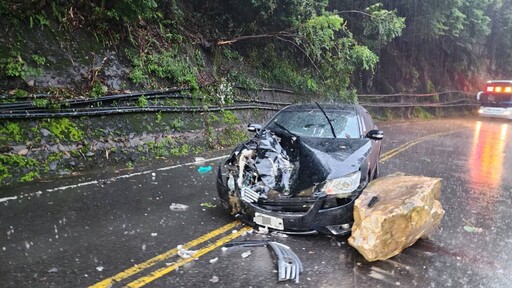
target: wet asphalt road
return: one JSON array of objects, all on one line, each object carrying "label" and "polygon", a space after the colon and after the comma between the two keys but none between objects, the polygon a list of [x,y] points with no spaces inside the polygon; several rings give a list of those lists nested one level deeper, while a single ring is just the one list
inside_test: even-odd
[{"label": "wet asphalt road", "polygon": [[[441,202],[446,212],[438,231],[427,240],[421,240],[401,254],[386,261],[368,262],[342,238],[322,236],[291,236],[287,238],[251,233],[236,239],[273,239],[291,247],[303,262],[305,268],[299,284],[277,281],[275,258],[269,248],[233,248],[223,251],[222,244],[235,237],[243,226],[239,225],[217,205],[214,173],[199,174],[197,164],[179,166],[194,159],[177,159],[131,170],[103,171],[70,178],[1,189],[0,220],[0,287],[85,287],[99,283],[98,287],[144,286],[151,287],[277,287],[512,287],[512,121],[475,118],[425,121],[389,122],[379,125],[385,132],[383,153],[395,148],[400,148],[381,164],[381,175],[398,172],[444,178]],[[202,256],[185,264],[173,248],[187,243]],[[170,206],[173,202],[189,205],[188,211],[171,211]],[[464,226],[474,226],[473,232],[464,230]],[[252,251],[246,259],[241,256],[246,251]],[[224,155],[226,151],[204,157]],[[206,163],[215,166],[219,160]],[[4,197],[17,197],[10,200]]]}]

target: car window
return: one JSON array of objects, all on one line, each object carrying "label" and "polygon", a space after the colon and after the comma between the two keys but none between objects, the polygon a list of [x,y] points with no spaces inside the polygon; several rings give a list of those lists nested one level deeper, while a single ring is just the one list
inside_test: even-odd
[{"label": "car window", "polygon": [[[333,136],[330,125],[325,116],[319,109],[313,109],[306,111],[283,111],[275,116],[265,128],[270,130],[283,128],[299,136],[327,138],[332,138]],[[360,138],[358,120],[356,113],[352,111],[325,111],[331,121],[335,131],[337,138]]]},{"label": "car window", "polygon": [[365,134],[369,131],[375,128],[375,126],[373,122],[369,113],[365,110],[360,113],[361,117],[362,116],[364,123],[365,127],[366,126],[363,132]]}]

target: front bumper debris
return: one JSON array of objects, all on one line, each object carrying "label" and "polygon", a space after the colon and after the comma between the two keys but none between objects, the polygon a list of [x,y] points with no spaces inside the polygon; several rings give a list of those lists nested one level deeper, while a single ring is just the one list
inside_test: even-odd
[{"label": "front bumper debris", "polygon": [[264,241],[252,240],[245,241],[237,241],[228,243],[223,247],[232,247],[236,246],[247,247],[256,247],[269,245],[275,253],[277,259],[278,269],[278,281],[295,280],[295,283],[299,283],[299,276],[302,271],[303,273],[303,266],[301,261],[295,253],[287,246],[283,244],[277,242],[262,240]]}]

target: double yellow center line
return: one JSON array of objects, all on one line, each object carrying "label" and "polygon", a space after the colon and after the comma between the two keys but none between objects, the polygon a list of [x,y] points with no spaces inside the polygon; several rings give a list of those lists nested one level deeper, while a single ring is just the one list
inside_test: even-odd
[{"label": "double yellow center line", "polygon": [[[156,270],[127,284],[126,287],[135,288],[141,287],[173,271],[191,261],[208,253],[230,241],[239,237],[253,228],[248,227],[242,227],[239,231],[235,231],[200,249],[190,258],[180,259],[168,266]],[[177,247],[150,259],[142,263],[127,269],[111,277],[105,279],[89,287],[90,288],[107,288],[149,268],[164,261],[169,258],[177,255],[179,250]],[[187,250],[203,243],[241,225],[241,221],[234,221],[197,238],[183,245],[182,248]],[[381,155],[380,162],[383,162],[421,142],[429,139],[453,133],[458,131],[448,131],[434,134],[422,137],[404,144]]]},{"label": "double yellow center line", "polygon": [[454,133],[459,131],[461,130],[459,130],[455,131],[442,132],[434,134],[433,134],[422,137],[406,143],[396,148],[392,149],[381,155],[380,160],[381,163],[386,161],[393,157],[399,153],[404,151],[419,143],[429,139]]},{"label": "double yellow center line", "polygon": [[[211,244],[206,247],[199,250],[190,258],[180,260],[169,266],[158,270],[152,273],[148,276],[139,278],[138,280],[134,281],[127,285],[129,287],[140,287],[160,277],[193,260],[198,257],[203,255],[224,244],[242,235],[253,228],[244,227],[236,232],[219,239],[215,243]],[[149,268],[173,256],[176,256],[179,250],[177,247],[164,253],[154,257],[142,263],[132,267],[113,276],[105,279],[89,287],[91,288],[106,288],[144,270]],[[187,250],[222,234],[240,225],[241,221],[234,221],[197,238],[183,245],[182,248]],[[158,277],[154,276],[159,275]]]}]

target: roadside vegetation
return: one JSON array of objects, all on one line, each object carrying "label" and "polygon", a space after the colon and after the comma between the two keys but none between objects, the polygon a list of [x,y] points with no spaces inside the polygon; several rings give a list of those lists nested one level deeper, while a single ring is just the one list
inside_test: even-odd
[{"label": "roadside vegetation", "polygon": [[[0,4],[0,22],[3,27],[0,39],[0,105],[25,102],[43,111],[57,111],[68,108],[69,99],[101,99],[105,96],[133,91],[146,91],[172,87],[185,89],[190,99],[184,102],[168,99],[157,100],[142,94],[130,106],[148,108],[157,104],[171,107],[183,105],[199,106],[207,112],[195,114],[196,121],[172,114],[151,114],[151,121],[164,127],[155,130],[146,120],[141,122],[135,133],[167,133],[167,138],[138,145],[134,148],[142,157],[160,157],[198,153],[204,149],[225,147],[238,142],[246,137],[239,114],[226,110],[208,112],[209,107],[224,107],[238,100],[251,98],[251,92],[269,86],[293,91],[300,100],[315,99],[335,101],[358,101],[357,95],[367,93],[435,93],[445,90],[476,91],[487,78],[506,78],[512,68],[512,6],[509,1],[471,0],[428,1],[278,0],[227,1],[223,0],[176,0],[62,1],[2,0]],[[130,133],[102,135],[87,117],[32,120],[0,120],[0,181],[8,182],[17,177],[28,181],[47,171],[57,171],[61,164],[63,173],[83,168],[78,162],[90,162],[88,153],[131,164],[138,159],[111,156],[127,152],[114,145],[97,151],[90,143],[105,141],[130,141]],[[195,129],[203,132],[204,145],[193,145],[173,135]],[[77,144],[68,150],[62,148],[31,158],[33,149],[59,144],[67,147],[73,143]],[[407,111],[409,117],[432,118],[431,110],[416,107]],[[102,101],[90,103],[89,108],[102,108]],[[382,117],[394,117],[390,111],[384,110]],[[122,104],[112,100],[108,105],[115,108]]]}]

